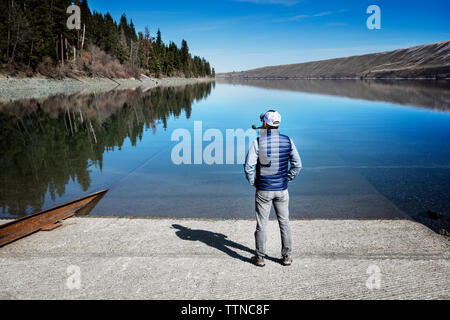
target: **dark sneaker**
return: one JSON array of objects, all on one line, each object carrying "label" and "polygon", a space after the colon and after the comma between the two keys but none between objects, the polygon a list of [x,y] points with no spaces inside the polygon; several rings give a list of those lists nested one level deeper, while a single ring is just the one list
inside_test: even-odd
[{"label": "dark sneaker", "polygon": [[289,266],[293,263],[293,259],[290,257],[283,257],[282,260],[282,264],[285,266]]},{"label": "dark sneaker", "polygon": [[259,267],[263,267],[265,266],[265,262],[264,258],[260,258],[260,257],[255,256],[251,258],[251,262],[254,264]]}]

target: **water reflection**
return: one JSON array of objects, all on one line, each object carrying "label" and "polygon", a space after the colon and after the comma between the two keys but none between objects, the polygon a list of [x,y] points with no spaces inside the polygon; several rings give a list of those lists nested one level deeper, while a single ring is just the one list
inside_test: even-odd
[{"label": "water reflection", "polygon": [[203,83],[179,88],[157,88],[147,92],[138,89],[87,95],[77,94],[69,96],[57,96],[47,99],[17,101],[7,104],[0,104],[0,197],[1,217],[19,217],[42,209],[48,193],[53,201],[65,194],[67,185],[71,180],[79,185],[83,191],[87,191],[92,183],[90,174],[94,166],[102,170],[104,153],[123,146],[125,139],[129,139],[134,147],[142,139],[144,131],[148,129],[156,131],[160,122],[165,129],[169,117],[178,117],[184,112],[187,118],[190,118],[192,104],[208,96],[211,92],[214,83]]},{"label": "water reflection", "polygon": [[[249,128],[261,112],[274,105],[283,116],[282,131],[295,141],[303,160],[304,170],[298,180],[290,186],[292,219],[342,218],[361,219],[387,219],[412,217],[439,232],[442,227],[450,231],[450,196],[448,192],[450,180],[450,113],[398,106],[399,103],[422,102],[422,106],[444,110],[449,108],[448,90],[444,82],[428,82],[429,90],[415,82],[400,81],[389,87],[388,82],[326,81],[263,81],[257,86],[218,84],[205,84],[183,88],[158,89],[151,91],[124,91],[93,95],[76,95],[45,100],[22,101],[0,106],[0,202],[3,212],[0,217],[18,216],[72,200],[86,194],[114,186],[90,215],[99,216],[121,216],[227,218],[253,218],[254,191],[244,178],[242,165],[175,165],[171,160],[171,150],[178,143],[170,140],[175,129],[187,129],[194,138],[194,121],[202,121],[203,130],[218,129],[224,137],[227,129]],[[443,214],[440,220],[430,220],[428,210]],[[286,90],[267,90],[263,88],[274,88],[277,84]],[[341,99],[339,94],[359,99]],[[287,84],[298,90],[286,91]],[[396,103],[373,102],[368,100],[388,101]],[[322,94],[304,94],[301,90]]]},{"label": "water reflection", "polygon": [[432,109],[450,111],[450,81],[402,80],[273,80],[251,79],[241,79],[221,78],[219,82],[235,84],[243,84],[268,89],[296,91],[315,94],[322,94],[374,101],[381,101],[399,104],[422,107]]}]

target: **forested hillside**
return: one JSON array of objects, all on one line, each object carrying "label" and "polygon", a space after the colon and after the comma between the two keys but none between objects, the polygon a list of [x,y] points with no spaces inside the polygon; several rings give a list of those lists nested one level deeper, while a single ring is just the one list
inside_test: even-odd
[{"label": "forested hillside", "polygon": [[[141,73],[158,77],[163,76],[201,77],[214,75],[214,70],[204,58],[190,55],[187,41],[183,40],[179,48],[173,41],[165,45],[159,28],[153,36],[147,26],[144,32],[136,32],[133,22],[124,15],[116,22],[109,13],[104,14],[90,10],[87,0],[1,0],[0,5],[0,73],[16,76],[30,76],[37,74],[53,77],[61,77],[75,75],[103,76],[120,78],[125,77],[139,77]],[[70,15],[65,11],[73,3],[81,8],[81,29],[69,30],[66,23]]]}]

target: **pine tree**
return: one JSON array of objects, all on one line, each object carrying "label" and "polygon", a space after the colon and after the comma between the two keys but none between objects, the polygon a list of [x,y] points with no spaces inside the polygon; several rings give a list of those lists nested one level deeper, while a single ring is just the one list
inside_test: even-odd
[{"label": "pine tree", "polygon": [[10,0],[6,0],[8,1],[0,1],[0,21],[4,21],[6,23],[0,23],[0,62],[5,62],[7,59],[7,55],[8,35],[8,31],[10,27],[8,21]]},{"label": "pine tree", "polygon": [[31,29],[24,8],[25,4],[23,0],[21,1],[15,1],[11,0],[9,4],[8,21],[9,21],[8,28],[7,55],[7,59],[9,63],[16,61],[23,63],[27,50],[28,37],[29,38]]},{"label": "pine tree", "polygon": [[133,41],[137,41],[138,40],[138,36],[137,38],[135,27],[132,19],[131,18],[129,27],[130,33],[130,34],[129,38]]},{"label": "pine tree", "polygon": [[29,47],[28,60],[29,65],[34,68],[46,57],[49,57],[56,61],[55,41],[56,37],[53,33],[51,22],[51,13],[49,1],[43,1],[35,0],[30,2],[29,6],[26,10],[26,12],[29,17],[33,30],[28,40]]},{"label": "pine tree", "polygon": [[189,49],[186,40],[183,39],[182,42],[181,54],[182,70],[185,76],[187,77],[191,77],[191,71],[190,58]]},{"label": "pine tree", "polygon": [[[108,12],[104,14],[90,10],[87,0],[2,0],[0,4],[0,62],[5,62],[28,65],[35,70],[42,61],[50,59],[54,64],[63,63],[69,58],[74,57],[74,47],[79,54],[81,49],[92,51],[93,45],[113,56],[123,63],[129,63],[134,67],[143,68],[147,71],[156,75],[183,75],[187,77],[196,76],[211,76],[212,72],[210,65],[205,59],[197,56],[193,58],[190,53],[187,41],[183,40],[179,49],[175,43],[171,42],[166,46],[163,41],[161,32],[158,28],[155,40],[151,36],[147,26],[144,34],[136,34],[134,23],[123,14],[117,23]],[[81,30],[69,30],[66,23],[68,18],[67,9],[73,3],[81,8]]]},{"label": "pine tree", "polygon": [[160,60],[156,54],[155,54],[152,49],[152,52],[150,56],[149,67],[149,71],[156,77],[160,77],[161,73],[161,64]]},{"label": "pine tree", "polygon": [[162,43],[162,37],[160,29],[158,29],[157,33],[156,44],[157,47],[159,51],[160,47],[161,49]]}]

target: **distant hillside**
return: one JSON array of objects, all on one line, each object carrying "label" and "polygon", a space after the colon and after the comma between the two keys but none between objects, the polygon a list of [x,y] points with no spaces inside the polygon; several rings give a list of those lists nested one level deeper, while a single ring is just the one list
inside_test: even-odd
[{"label": "distant hillside", "polygon": [[450,78],[450,40],[424,45],[403,49],[399,49],[394,51],[371,54],[296,64],[275,66],[260,68],[246,71],[221,74],[216,77],[235,78],[260,79],[322,79],[353,78],[370,79],[393,78],[417,78],[446,79]]}]

